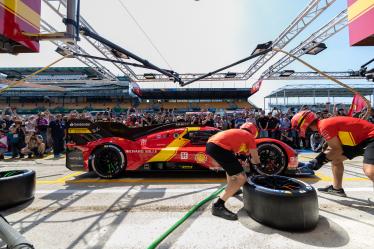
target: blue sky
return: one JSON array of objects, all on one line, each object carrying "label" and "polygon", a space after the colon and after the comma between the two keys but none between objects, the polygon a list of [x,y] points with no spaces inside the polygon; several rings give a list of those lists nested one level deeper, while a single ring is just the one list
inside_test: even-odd
[{"label": "blue sky", "polygon": [[[181,73],[201,72],[205,73],[243,58],[249,55],[257,44],[275,39],[307,5],[311,0],[203,0],[197,1],[191,0],[106,0],[104,6],[102,0],[81,0],[81,13],[100,34],[135,53],[162,67],[168,67],[129,16],[120,5],[120,1],[129,9],[138,22],[151,38],[173,69]],[[342,71],[350,69],[357,69],[364,63],[374,57],[374,47],[349,47],[348,28],[346,28],[326,41],[328,49],[316,56],[305,55],[302,58],[319,68],[326,71]],[[0,67],[25,66],[43,66],[60,57],[54,52],[55,47],[48,42],[42,42],[40,54],[0,55]],[[319,17],[301,34],[284,49],[290,50],[323,25],[347,7],[347,0],[337,0],[334,4]],[[286,84],[298,84],[304,82],[284,81],[266,81],[261,90],[250,99],[261,107],[263,97],[275,89]],[[256,81],[255,77],[245,82],[218,82],[213,84],[201,82],[190,87],[249,87]],[[60,19],[46,6],[42,4],[42,17],[58,29],[62,31],[64,27]],[[140,87],[176,87],[175,83],[143,83]],[[66,59],[56,66],[83,66],[80,62],[74,59]],[[288,68],[297,71],[310,71],[295,61]],[[94,55],[99,55],[83,40],[78,44]],[[229,71],[243,71],[248,68],[251,62],[247,62]],[[120,73],[112,65],[103,63],[116,74]]]}]

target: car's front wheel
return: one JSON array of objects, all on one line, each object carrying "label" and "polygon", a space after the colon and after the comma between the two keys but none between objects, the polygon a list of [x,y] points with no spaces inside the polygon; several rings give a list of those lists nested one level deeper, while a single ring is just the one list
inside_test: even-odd
[{"label": "car's front wheel", "polygon": [[104,144],[96,148],[92,154],[91,161],[91,165],[94,172],[99,176],[103,178],[114,178],[119,176],[123,171],[126,164],[126,158],[123,151],[117,146],[112,144]]},{"label": "car's front wheel", "polygon": [[272,143],[262,143],[257,146],[259,157],[260,157],[261,165],[257,167],[253,167],[253,169],[257,174],[264,175],[278,175],[280,174],[286,169],[287,165],[287,159],[286,154],[279,145]]}]

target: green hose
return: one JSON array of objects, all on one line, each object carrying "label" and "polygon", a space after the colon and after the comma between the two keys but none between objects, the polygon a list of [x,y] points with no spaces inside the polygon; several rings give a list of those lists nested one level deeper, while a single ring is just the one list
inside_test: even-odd
[{"label": "green hose", "polygon": [[209,196],[195,205],[179,220],[174,224],[158,238],[154,241],[153,241],[151,245],[146,248],[149,249],[153,249],[157,247],[161,242],[188,218],[203,205],[216,197],[224,190],[226,186],[223,187],[219,189],[214,192]]}]

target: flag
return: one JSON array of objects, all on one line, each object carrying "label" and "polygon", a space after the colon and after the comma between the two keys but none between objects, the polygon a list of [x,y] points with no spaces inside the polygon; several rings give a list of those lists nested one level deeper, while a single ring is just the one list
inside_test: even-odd
[{"label": "flag", "polygon": [[135,97],[139,97],[139,99],[142,95],[142,92],[140,86],[135,82],[130,82],[129,87],[129,92],[130,96]]},{"label": "flag", "polygon": [[348,116],[353,116],[355,113],[360,112],[365,108],[366,108],[366,104],[365,100],[360,96],[362,95],[356,94],[353,98],[351,106],[348,112]]},{"label": "flag", "polygon": [[257,92],[258,92],[261,86],[263,80],[261,79],[257,81],[252,85],[250,92],[251,92],[251,96],[252,95]]}]

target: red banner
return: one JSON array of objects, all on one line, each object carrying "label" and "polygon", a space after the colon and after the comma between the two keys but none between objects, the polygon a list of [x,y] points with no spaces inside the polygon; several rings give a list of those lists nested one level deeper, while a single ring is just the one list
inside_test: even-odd
[{"label": "red banner", "polygon": [[351,106],[348,112],[348,116],[353,116],[355,113],[360,112],[366,107],[366,103],[364,99],[358,94],[356,94],[353,99],[352,102]]},{"label": "red banner", "polygon": [[261,79],[259,80],[253,84],[250,91],[251,93],[251,95],[259,91],[260,88],[263,80]]}]

